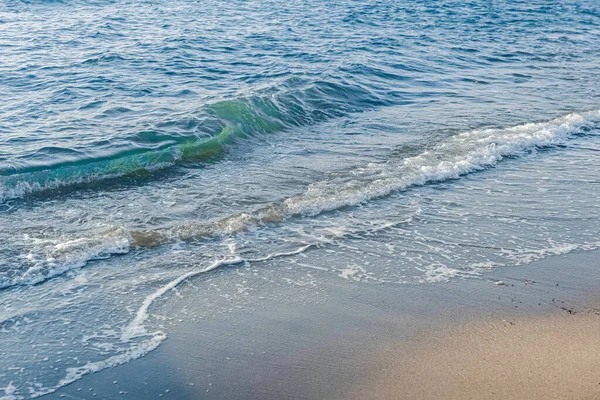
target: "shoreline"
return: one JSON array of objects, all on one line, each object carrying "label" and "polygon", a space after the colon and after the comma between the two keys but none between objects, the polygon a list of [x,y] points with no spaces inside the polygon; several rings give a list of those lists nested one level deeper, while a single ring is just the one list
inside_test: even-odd
[{"label": "shoreline", "polygon": [[[298,301],[283,288],[251,310],[237,310],[226,316],[215,316],[175,324],[160,347],[140,359],[90,375],[43,398],[125,398],[130,399],[163,398],[182,399],[215,398],[242,399],[391,398],[403,392],[409,398],[452,398],[454,392],[441,390],[458,389],[458,398],[492,398],[489,388],[513,388],[518,394],[494,389],[505,398],[542,398],[550,398],[542,389],[575,390],[566,397],[557,392],[553,398],[594,398],[587,395],[589,377],[576,368],[579,364],[599,376],[596,386],[600,389],[600,366],[593,361],[600,358],[595,350],[586,359],[580,354],[600,337],[600,316],[590,311],[600,307],[598,268],[599,250],[550,257],[524,266],[498,268],[477,279],[463,279],[440,284],[406,285],[355,283],[333,276],[322,284],[313,299]],[[565,358],[558,352],[548,353],[545,349],[560,348],[553,339],[558,333],[563,338],[580,331],[582,336],[573,341],[574,349],[562,375],[569,383],[559,379],[563,366],[548,374],[558,386],[547,385],[538,374],[518,385],[516,377],[527,373],[529,367],[545,362],[540,353],[546,352],[548,361]],[[182,301],[185,307],[199,308],[200,291],[170,301]],[[452,368],[460,364],[476,368],[480,384],[474,385],[465,368]],[[490,350],[489,357],[502,362],[499,369],[488,367],[481,359],[487,357]],[[427,374],[436,374],[435,384],[426,385]],[[437,364],[440,348],[445,364]],[[508,370],[518,375],[497,374]],[[455,384],[461,376],[462,386]],[[591,396],[600,394],[590,389]]]}]

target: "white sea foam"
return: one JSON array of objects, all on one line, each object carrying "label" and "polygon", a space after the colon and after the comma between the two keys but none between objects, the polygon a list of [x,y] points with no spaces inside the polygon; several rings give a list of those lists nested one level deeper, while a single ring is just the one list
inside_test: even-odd
[{"label": "white sea foam", "polygon": [[544,259],[551,256],[568,254],[574,251],[590,251],[600,249],[600,242],[586,242],[581,244],[565,243],[559,244],[555,243],[551,243],[551,247],[535,249],[503,249],[502,252],[505,257],[511,261],[514,266],[526,265],[536,261]]},{"label": "white sea foam", "polygon": [[92,236],[74,239],[39,239],[28,237],[24,238],[31,245],[32,251],[24,257],[32,264],[22,275],[0,282],[0,289],[17,285],[34,285],[56,276],[81,268],[86,265],[89,261],[107,258],[114,254],[124,254],[130,251],[130,241],[127,231],[120,228],[110,228]]},{"label": "white sea foam", "polygon": [[525,124],[507,128],[486,129],[469,131],[451,137],[417,156],[404,159],[400,162],[391,161],[380,164],[372,164],[354,171],[345,178],[311,184],[304,194],[286,199],[283,203],[283,214],[288,215],[306,214],[313,215],[347,206],[357,205],[372,199],[388,195],[392,192],[433,182],[456,179],[463,175],[490,167],[508,156],[516,156],[536,148],[564,144],[567,139],[574,134],[581,133],[584,128],[600,120],[600,110],[581,113],[574,113],[546,122]]},{"label": "white sea foam", "polygon": [[[149,316],[148,311],[151,305],[159,298],[185,281],[193,277],[216,269],[223,266],[239,264],[243,262],[264,262],[276,258],[296,255],[305,251],[314,245],[309,244],[290,252],[273,253],[263,257],[250,259],[237,257],[230,259],[216,261],[212,264],[202,269],[194,270],[182,275],[163,286],[145,298],[137,312],[135,317],[128,326],[123,329],[121,336],[121,341],[128,341],[136,337],[144,336],[148,335],[144,325]],[[155,332],[151,335],[163,334]]]},{"label": "white sea foam", "polygon": [[187,222],[167,229],[138,232],[132,232],[136,245],[141,245],[202,237],[234,234],[258,223],[278,222],[296,215],[314,215],[348,206],[355,206],[391,193],[433,182],[456,179],[463,175],[491,167],[506,157],[513,157],[538,148],[564,144],[574,134],[582,133],[586,127],[600,121],[600,110],[581,113],[574,113],[546,122],[525,124],[507,128],[473,130],[450,137],[417,156],[399,160],[392,159],[384,163],[373,163],[332,179],[311,184],[304,193],[291,197],[252,213],[240,213],[209,223]]},{"label": "white sea foam", "polygon": [[60,388],[70,384],[78,380],[85,375],[124,364],[138,358],[142,357],[159,346],[161,342],[165,339],[164,335],[159,333],[144,342],[140,343],[134,345],[124,352],[114,355],[104,360],[93,362],[89,362],[81,366],[68,368],[66,376],[60,380],[56,386],[48,388],[39,388],[31,393],[31,398],[35,398],[49,394],[54,392]]},{"label": "white sea foam", "polygon": [[16,391],[17,388],[14,386],[12,381],[10,382],[9,382],[7,386],[3,388],[0,388],[0,390],[4,392],[4,393],[0,398],[0,400],[17,400],[22,399],[25,397],[15,395]]},{"label": "white sea foam", "polygon": [[433,182],[456,179],[463,175],[493,166],[507,156],[516,156],[537,148],[564,144],[574,134],[582,133],[586,127],[600,121],[600,109],[588,112],[574,113],[546,122],[525,124],[507,128],[473,130],[450,137],[417,156],[399,160],[391,160],[385,163],[373,164],[354,170],[343,176],[310,185],[304,193],[290,197],[258,211],[234,215],[208,223],[187,222],[166,229],[128,232],[123,229],[117,234],[68,241],[54,244],[55,248],[44,252],[49,257],[43,258],[36,252],[30,256],[35,262],[31,269],[21,276],[5,282],[0,282],[0,288],[20,284],[34,284],[73,269],[82,268],[88,261],[116,254],[128,253],[130,246],[151,246],[172,241],[204,237],[230,235],[245,230],[250,226],[259,223],[278,222],[295,215],[315,215],[347,206],[352,206],[408,188]]}]

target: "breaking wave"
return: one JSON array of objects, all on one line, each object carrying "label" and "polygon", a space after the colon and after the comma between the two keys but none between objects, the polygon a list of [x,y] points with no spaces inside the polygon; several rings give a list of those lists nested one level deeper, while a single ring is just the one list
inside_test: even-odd
[{"label": "breaking wave", "polygon": [[252,225],[274,223],[299,215],[314,215],[348,206],[353,206],[399,191],[433,182],[456,179],[463,175],[492,167],[506,157],[515,157],[540,148],[563,145],[571,136],[588,132],[600,119],[600,109],[588,112],[574,113],[546,122],[525,124],[511,127],[474,130],[458,134],[439,142],[417,156],[401,159],[391,159],[384,163],[370,164],[334,178],[312,184],[304,192],[255,211],[233,215],[207,223],[190,221],[162,229],[130,230],[121,227],[108,229],[90,238],[81,238],[64,241],[33,241],[35,250],[29,257],[34,263],[23,275],[0,282],[0,288],[26,284],[36,284],[72,269],[82,268],[88,261],[128,252],[133,247],[152,247],[171,242],[231,235],[247,230]]}]

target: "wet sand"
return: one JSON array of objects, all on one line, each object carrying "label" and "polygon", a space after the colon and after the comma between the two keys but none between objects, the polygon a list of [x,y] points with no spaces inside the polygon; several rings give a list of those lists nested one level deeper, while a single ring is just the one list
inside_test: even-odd
[{"label": "wet sand", "polygon": [[[596,311],[600,306],[599,250],[552,257],[523,266],[495,270],[478,279],[458,280],[443,284],[407,285],[382,285],[347,281],[335,276],[321,283],[312,300],[299,302],[283,288],[252,310],[242,309],[222,317],[209,317],[196,321],[185,321],[173,326],[166,341],[156,350],[137,360],[87,376],[46,398],[150,399],[155,398],[188,399],[347,399],[454,399],[506,398],[511,399],[600,399],[600,317]],[[196,298],[190,293],[172,298],[191,310],[201,304],[201,290]]]}]

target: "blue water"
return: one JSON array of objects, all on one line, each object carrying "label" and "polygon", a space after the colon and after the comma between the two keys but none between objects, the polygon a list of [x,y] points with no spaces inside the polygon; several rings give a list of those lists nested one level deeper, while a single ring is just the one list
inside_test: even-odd
[{"label": "blue water", "polygon": [[[330,1],[281,2],[275,1],[9,0],[0,4],[0,332],[0,394],[7,398],[28,398],[50,393],[88,373],[131,361],[159,346],[170,330],[157,317],[175,290],[193,280],[207,298],[206,316],[224,312],[210,297],[226,294],[233,307],[251,307],[257,299],[252,293],[263,281],[320,283],[319,274],[358,283],[433,284],[454,279],[485,279],[486,270],[500,266],[523,266],[543,257],[600,248],[598,180],[600,141],[600,5],[585,1]],[[236,266],[211,282],[219,294],[203,285],[202,276]],[[297,292],[289,285],[294,296],[311,296],[310,291]]]}]

